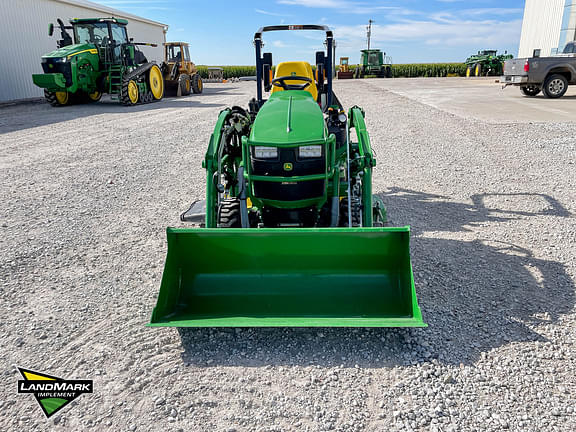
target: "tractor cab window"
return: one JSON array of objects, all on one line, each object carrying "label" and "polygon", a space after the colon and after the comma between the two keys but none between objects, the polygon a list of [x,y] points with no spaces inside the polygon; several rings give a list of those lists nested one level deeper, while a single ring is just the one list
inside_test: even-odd
[{"label": "tractor cab window", "polygon": [[182,61],[182,53],[180,45],[171,45],[167,47],[167,52],[168,50],[167,56],[168,62],[178,62]]},{"label": "tractor cab window", "polygon": [[184,46],[184,60],[186,61],[190,61],[190,57],[189,50],[188,46]]},{"label": "tractor cab window", "polygon": [[79,44],[88,43],[99,45],[104,45],[108,42],[109,38],[108,27],[107,23],[81,23],[74,25],[74,34],[75,42]]},{"label": "tractor cab window", "polygon": [[370,54],[369,55],[368,64],[371,65],[379,65],[379,57],[377,53],[372,53]]},{"label": "tractor cab window", "polygon": [[121,44],[128,43],[127,31],[125,26],[121,26],[113,23],[111,25],[112,37],[116,44]]}]

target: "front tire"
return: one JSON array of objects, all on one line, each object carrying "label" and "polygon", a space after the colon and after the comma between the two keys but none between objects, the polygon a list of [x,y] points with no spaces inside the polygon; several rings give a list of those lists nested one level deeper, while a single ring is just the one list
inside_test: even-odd
[{"label": "front tire", "polygon": [[231,199],[226,199],[222,200],[218,209],[217,226],[220,228],[241,228],[240,201],[236,198]]},{"label": "front tire", "polygon": [[520,88],[520,89],[523,95],[529,97],[534,97],[538,95],[541,91],[540,87],[534,86],[524,86]]},{"label": "front tire", "polygon": [[64,106],[71,105],[73,100],[72,94],[65,91],[61,92],[51,92],[46,90],[44,91],[45,99],[54,107],[59,107]]},{"label": "front tire", "polygon": [[482,66],[481,64],[477,64],[475,67],[475,77],[480,77],[482,73]]},{"label": "front tire", "polygon": [[559,74],[555,74],[546,78],[544,83],[543,90],[544,95],[548,98],[561,98],[566,92],[568,88],[568,81],[565,76]]},{"label": "front tire", "polygon": [[189,75],[185,74],[181,74],[178,80],[178,84],[180,89],[181,95],[184,96],[190,95],[191,91],[191,81]]},{"label": "front tire", "polygon": [[203,83],[201,78],[199,74],[197,72],[196,74],[192,76],[192,89],[194,94],[198,94],[202,93],[203,89]]}]

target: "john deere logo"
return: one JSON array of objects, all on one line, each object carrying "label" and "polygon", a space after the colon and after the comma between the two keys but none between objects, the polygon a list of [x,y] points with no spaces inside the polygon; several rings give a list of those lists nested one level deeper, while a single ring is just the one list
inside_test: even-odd
[{"label": "john deere logo", "polygon": [[291,163],[284,163],[283,167],[285,171],[292,171],[293,167],[293,164]]},{"label": "john deere logo", "polygon": [[18,370],[24,379],[18,381],[18,393],[29,393],[33,394],[44,414],[49,418],[83,393],[93,393],[93,380],[69,380],[17,367]]}]

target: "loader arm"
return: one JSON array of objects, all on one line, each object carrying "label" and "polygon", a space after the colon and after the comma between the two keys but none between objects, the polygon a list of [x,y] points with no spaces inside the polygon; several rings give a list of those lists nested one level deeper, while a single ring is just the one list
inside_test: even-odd
[{"label": "loader arm", "polygon": [[[356,132],[358,143],[350,143],[353,159],[351,162],[355,168],[353,172],[357,173],[362,172],[362,193],[363,207],[366,209],[372,209],[372,169],[375,165],[376,161],[373,157],[369,136],[366,127],[363,110],[355,105],[349,111],[349,127],[348,134],[350,134],[350,129],[354,128]],[[362,216],[362,225],[365,227],[373,227],[372,211],[363,211]]]},{"label": "loader arm", "polygon": [[210,139],[207,151],[202,165],[206,170],[206,219],[205,223],[207,228],[215,228],[217,224],[218,191],[215,182],[215,176],[218,172],[218,156],[219,150],[223,137],[223,126],[230,114],[231,110],[227,108],[221,111]]}]

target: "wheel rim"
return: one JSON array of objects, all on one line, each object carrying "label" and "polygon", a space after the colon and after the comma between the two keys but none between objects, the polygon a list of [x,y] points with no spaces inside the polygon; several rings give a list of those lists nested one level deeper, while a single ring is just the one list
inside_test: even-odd
[{"label": "wheel rim", "polygon": [[203,88],[203,83],[201,78],[199,78],[198,81],[198,86],[199,90],[202,90]]},{"label": "wheel rim", "polygon": [[560,79],[554,79],[549,83],[548,88],[550,93],[554,95],[558,95],[559,94],[564,90],[565,86],[564,81]]},{"label": "wheel rim", "polygon": [[466,77],[470,77],[471,73],[471,71],[469,67],[466,72]]},{"label": "wheel rim", "polygon": [[188,78],[186,81],[186,91],[188,92],[190,91],[191,83],[190,85],[190,81]]},{"label": "wheel rim", "polygon": [[132,80],[130,80],[128,84],[128,95],[129,99],[132,104],[137,104],[138,100],[139,93],[137,84]]},{"label": "wheel rim", "polygon": [[155,99],[161,99],[163,94],[163,88],[164,84],[161,72],[158,66],[154,65],[150,70],[149,75],[149,83],[151,91]]},{"label": "wheel rim", "polygon": [[90,93],[88,94],[89,98],[93,101],[98,101],[101,97],[102,93],[98,91],[94,91],[96,92]]},{"label": "wheel rim", "polygon": [[58,103],[62,105],[66,105],[67,104],[69,100],[69,96],[68,92],[55,92],[55,96]]},{"label": "wheel rim", "polygon": [[479,76],[480,74],[480,68],[479,64],[476,68],[476,76]]}]

